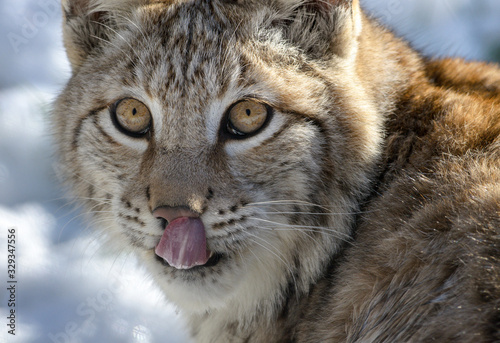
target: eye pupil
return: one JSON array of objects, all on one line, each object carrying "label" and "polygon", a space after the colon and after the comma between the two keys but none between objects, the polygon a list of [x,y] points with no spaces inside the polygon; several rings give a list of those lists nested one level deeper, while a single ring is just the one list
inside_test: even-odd
[{"label": "eye pupil", "polygon": [[248,117],[249,116],[251,115],[251,110],[250,109],[246,109],[246,113]]},{"label": "eye pupil", "polygon": [[137,110],[135,107],[132,112],[133,115],[135,116],[137,114]]}]

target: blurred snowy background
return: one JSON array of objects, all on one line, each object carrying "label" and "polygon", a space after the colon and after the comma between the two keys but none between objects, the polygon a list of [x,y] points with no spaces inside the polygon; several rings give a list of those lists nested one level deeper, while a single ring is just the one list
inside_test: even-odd
[{"label": "blurred snowy background", "polygon": [[[71,74],[61,45],[59,0],[0,0],[0,145],[0,342],[98,343],[105,342],[187,342],[183,321],[172,306],[167,304],[160,293],[131,256],[109,256],[76,210],[68,205],[54,175],[54,159],[48,123],[51,102]],[[460,56],[469,59],[500,61],[500,0],[362,0],[363,6],[409,40],[426,54],[445,56]],[[15,228],[17,237],[16,337],[7,334],[8,299],[7,284],[7,231]]]}]

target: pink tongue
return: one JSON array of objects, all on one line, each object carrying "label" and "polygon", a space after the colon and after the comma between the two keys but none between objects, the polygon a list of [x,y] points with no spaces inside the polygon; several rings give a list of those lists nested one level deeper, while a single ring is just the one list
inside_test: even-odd
[{"label": "pink tongue", "polygon": [[158,245],[156,246],[155,253],[169,263],[169,265],[178,269],[189,269],[196,266],[206,264],[209,258],[209,252],[206,247],[206,236],[204,226],[200,218],[182,217],[174,220],[168,224]]}]

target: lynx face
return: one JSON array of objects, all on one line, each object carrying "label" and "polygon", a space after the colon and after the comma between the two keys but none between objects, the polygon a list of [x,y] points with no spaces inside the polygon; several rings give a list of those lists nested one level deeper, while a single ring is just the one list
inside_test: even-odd
[{"label": "lynx face", "polygon": [[[313,8],[299,1],[269,2],[251,1],[239,3],[226,1],[124,2],[118,7],[103,1],[92,6],[86,1],[66,0],[63,4],[66,14],[65,39],[74,74],[56,105],[56,131],[66,178],[75,195],[83,202],[111,243],[133,249],[149,269],[169,298],[185,310],[200,312],[232,304],[237,312],[241,306],[265,306],[266,302],[280,296],[293,280],[292,292],[304,292],[330,261],[332,254],[348,239],[358,204],[368,185],[368,178],[378,154],[380,121],[351,66],[356,53],[355,45],[325,41],[319,32],[338,29],[340,20],[348,20],[343,7]],[[311,11],[319,11],[316,21],[305,20]],[[345,34],[357,35],[356,29]]]}]

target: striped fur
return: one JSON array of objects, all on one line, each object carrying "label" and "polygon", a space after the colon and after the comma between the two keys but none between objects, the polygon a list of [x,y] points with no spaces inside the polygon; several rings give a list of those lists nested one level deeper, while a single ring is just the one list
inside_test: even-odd
[{"label": "striped fur", "polygon": [[[65,14],[64,40],[73,70],[72,78],[56,102],[53,119],[62,173],[76,199],[83,204],[112,247],[135,252],[164,292],[190,321],[192,337],[199,342],[488,342],[500,341],[500,70],[497,66],[453,60],[430,60],[422,57],[360,10],[358,0],[129,0],[62,0]],[[183,271],[164,265],[153,252],[162,235],[163,225],[151,215],[155,207],[183,205],[200,214],[205,226],[209,248],[222,256],[216,265]],[[225,113],[232,104],[250,97],[273,107],[272,119],[259,133],[242,140],[222,134]],[[119,98],[135,97],[149,108],[152,115],[152,128],[143,138],[131,137],[116,129],[109,110]]]}]

